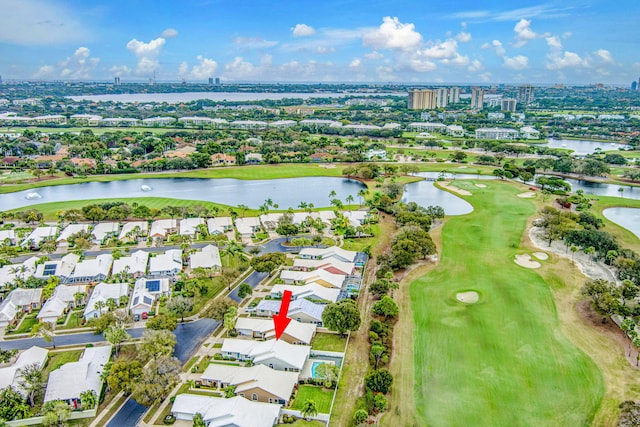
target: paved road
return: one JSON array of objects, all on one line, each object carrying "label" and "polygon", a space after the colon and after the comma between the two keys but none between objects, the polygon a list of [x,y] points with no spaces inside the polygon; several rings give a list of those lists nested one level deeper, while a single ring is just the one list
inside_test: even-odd
[{"label": "paved road", "polygon": [[147,409],[146,407],[129,398],[106,426],[109,427],[135,427]]},{"label": "paved road", "polygon": [[[268,253],[280,252],[285,253],[295,253],[299,252],[302,248],[309,247],[325,247],[321,245],[319,246],[285,246],[282,244],[288,240],[284,237],[282,238],[277,238],[257,247],[261,249],[260,255]],[[291,239],[298,237],[305,237],[309,238],[309,235],[305,235],[303,236],[292,236]]]},{"label": "paved road", "polygon": [[[56,336],[54,340],[56,346],[82,345],[90,343],[102,342],[105,341],[104,337],[101,333],[97,335],[91,332],[84,333],[61,335]],[[20,339],[0,341],[0,349],[6,350],[9,349],[15,349],[22,350],[27,349],[33,346],[48,347],[53,347],[53,343],[46,342],[43,338],[26,338]],[[134,329],[129,329],[128,332],[133,338],[140,338],[145,328],[136,328]]]},{"label": "paved road", "polygon": [[[250,285],[253,289],[263,280],[268,276],[268,273],[262,273],[254,271],[241,282],[246,283]],[[239,286],[236,286],[233,290],[228,297],[233,300],[239,303],[243,299],[238,296],[238,292]]]},{"label": "paved road", "polygon": [[209,318],[204,318],[193,322],[183,323],[179,323],[175,331],[177,342],[174,352],[174,356],[178,358],[182,364],[185,364],[195,353],[204,341],[220,324],[220,322]]}]

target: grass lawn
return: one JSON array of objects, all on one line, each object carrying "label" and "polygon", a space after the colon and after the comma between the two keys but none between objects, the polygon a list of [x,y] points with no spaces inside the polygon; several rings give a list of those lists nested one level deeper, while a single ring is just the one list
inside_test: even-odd
[{"label": "grass lawn", "polygon": [[298,426],[303,427],[301,426],[310,427],[323,427],[327,426],[323,423],[319,421],[314,420],[310,421],[302,420],[303,419],[298,419],[297,421],[291,424],[288,425],[293,426]]},{"label": "grass lawn", "polygon": [[44,371],[44,378],[48,378],[50,372],[58,368],[64,364],[78,361],[80,357],[84,350],[69,350],[71,351],[55,352],[57,353],[50,352],[50,356],[45,366]]},{"label": "grass lawn", "polygon": [[[536,425],[582,426],[591,423],[604,394],[603,376],[594,362],[572,344],[561,330],[551,289],[537,272],[517,266],[513,260],[520,243],[527,220],[535,211],[534,202],[516,197],[521,190],[498,182],[486,182],[487,189],[474,188],[473,195],[465,198],[475,206],[472,214],[449,219],[442,230],[443,248],[439,265],[432,271],[412,282],[410,287],[414,324],[415,407],[421,425],[445,426],[489,425],[493,426]],[[480,294],[480,301],[474,305],[456,301],[456,292],[474,290]],[[395,390],[401,393],[409,390]]]},{"label": "grass lawn", "polygon": [[319,350],[327,351],[344,352],[346,344],[346,338],[342,338],[341,336],[336,334],[322,333],[317,333],[313,339],[311,343],[312,349]]},{"label": "grass lawn", "polygon": [[333,396],[334,390],[328,390],[318,386],[307,385],[303,385],[299,387],[294,400],[291,406],[292,409],[301,410],[306,400],[312,400],[315,402],[318,413],[328,414],[331,408],[331,403]]},{"label": "grass lawn", "polygon": [[74,311],[69,314],[65,325],[61,326],[58,326],[57,329],[65,330],[66,329],[72,329],[82,327],[81,323],[83,319],[83,311]]},{"label": "grass lawn", "polygon": [[36,318],[36,314],[34,313],[35,314],[31,314],[24,317],[19,326],[15,331],[11,332],[13,334],[21,334],[30,332],[33,326],[38,323],[38,319]]}]

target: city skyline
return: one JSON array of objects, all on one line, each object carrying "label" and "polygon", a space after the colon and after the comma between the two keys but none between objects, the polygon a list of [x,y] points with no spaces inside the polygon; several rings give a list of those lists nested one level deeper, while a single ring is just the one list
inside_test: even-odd
[{"label": "city skyline", "polygon": [[633,31],[638,15],[631,1],[610,2],[596,1],[541,2],[515,1],[508,5],[466,1],[427,5],[404,1],[395,2],[334,0],[301,6],[296,2],[284,1],[274,4],[252,1],[234,3],[212,0],[162,4],[145,1],[133,2],[61,1],[27,0],[19,2],[0,0],[7,22],[0,30],[0,73],[4,79],[45,80],[102,80],[143,81],[154,77],[159,81],[207,82],[209,78],[221,78],[222,82],[262,81],[313,82],[495,83],[499,82],[544,84],[559,83],[577,84],[602,83],[629,86],[640,74],[640,59],[634,46]]}]

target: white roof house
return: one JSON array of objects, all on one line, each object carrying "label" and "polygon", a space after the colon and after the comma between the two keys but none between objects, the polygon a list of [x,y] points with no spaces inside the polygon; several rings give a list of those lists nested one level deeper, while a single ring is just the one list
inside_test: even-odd
[{"label": "white roof house", "polygon": [[536,129],[530,126],[525,126],[520,129],[520,136],[526,139],[539,139],[540,137],[540,132]]},{"label": "white roof house", "polygon": [[[149,224],[145,221],[133,221],[131,222],[124,223],[119,235],[119,240],[128,240],[131,238],[127,236],[133,236],[136,230],[140,230],[135,237],[136,238],[140,235],[146,235],[149,229]],[[130,240],[135,240],[134,238]]]},{"label": "white roof house", "polygon": [[268,403],[273,403],[286,405],[288,402],[298,381],[298,373],[294,372],[286,372],[275,370],[260,364],[249,367],[232,366],[215,364],[210,364],[200,377],[203,382],[209,384],[216,384],[218,388],[224,388],[230,385],[235,386],[235,394],[255,401],[261,401],[258,394],[251,395],[250,393],[259,389],[263,391],[268,396]]},{"label": "white roof house", "polygon": [[[267,319],[251,317],[237,317],[236,326],[239,336],[263,339],[271,339],[275,338],[275,329],[273,319]],[[316,325],[307,323],[292,321],[288,325],[280,339],[282,339],[291,344],[299,344],[310,345],[312,339],[316,331]]]},{"label": "white roof house", "polygon": [[210,234],[222,234],[229,231],[233,230],[233,222],[231,217],[218,217],[214,218],[209,218],[207,221],[208,230]]},{"label": "white roof house", "polygon": [[171,234],[177,231],[177,219],[160,219],[162,220],[157,220],[152,223],[150,232],[149,236],[153,238],[165,238],[167,234]]},{"label": "white roof house", "polygon": [[280,412],[280,405],[251,401],[239,396],[227,399],[188,394],[181,394],[176,397],[172,407],[172,413],[177,419],[191,422],[196,413],[200,413],[208,427],[238,427],[243,426],[258,427],[273,427],[277,422]]},{"label": "white roof house", "polygon": [[100,243],[104,242],[107,237],[112,236],[117,236],[119,231],[119,224],[116,222],[101,222],[96,225],[91,232],[94,238],[94,243]]},{"label": "white roof house", "polygon": [[211,268],[218,269],[222,268],[222,264],[218,247],[211,245],[207,245],[200,250],[192,254],[191,254],[189,262],[190,267],[192,270],[196,268]]},{"label": "white roof house", "polygon": [[260,230],[261,226],[260,219],[257,217],[248,217],[244,218],[235,218],[235,225],[239,233],[243,236],[249,236],[256,232]]},{"label": "white roof house", "polygon": [[0,268],[0,287],[3,287],[13,282],[18,277],[24,280],[34,275],[36,270],[35,264],[39,258],[37,257],[31,257],[21,264],[14,264],[6,265]]},{"label": "white roof house", "polygon": [[[106,306],[107,300],[112,298],[119,302],[120,297],[130,294],[129,293],[130,288],[128,283],[121,283],[113,284],[101,283],[94,287],[90,297],[86,305],[84,312],[84,317],[86,320],[100,316],[109,309]],[[99,301],[105,303],[105,307],[100,309],[96,308],[96,303]]]},{"label": "white roof house", "polygon": [[319,269],[324,269],[334,274],[340,274],[351,275],[356,271],[356,267],[355,263],[349,262],[344,262],[332,257],[325,259],[312,259],[298,258],[294,259],[293,268],[294,270],[309,271]]},{"label": "white roof house", "polygon": [[143,278],[137,280],[134,285],[134,289],[130,301],[129,309],[133,315],[149,312],[153,308],[156,298],[162,295],[168,295],[170,287],[169,284],[169,279],[165,278],[153,279],[147,279]]},{"label": "white roof house", "polygon": [[161,276],[174,276],[181,272],[183,267],[182,262],[182,251],[179,249],[172,249],[167,251],[163,254],[159,254],[155,257],[151,257],[149,261],[149,275],[154,277]]},{"label": "white roof house", "polygon": [[84,282],[93,282],[105,280],[109,275],[113,262],[113,258],[111,254],[98,255],[95,259],[86,260],[79,262],[76,266],[70,281],[75,283]]},{"label": "white roof house", "polygon": [[74,404],[79,402],[79,397],[82,392],[89,390],[95,391],[97,396],[100,396],[102,385],[101,375],[111,356],[111,345],[95,347],[86,348],[83,354],[77,362],[72,362],[64,364],[59,368],[50,373],[44,397],[44,402],[55,400],[62,400]]},{"label": "white roof house", "polygon": [[74,307],[76,304],[76,293],[86,293],[87,289],[87,285],[58,285],[54,290],[53,295],[47,300],[36,317],[43,322],[55,323],[59,317],[63,315],[64,311],[68,308]]},{"label": "white roof house", "polygon": [[197,227],[205,223],[203,218],[187,218],[180,220],[179,227],[179,235],[194,236],[197,232]]},{"label": "white roof house", "polygon": [[272,287],[270,294],[274,297],[282,297],[284,291],[288,291],[292,292],[292,300],[300,299],[321,300],[336,302],[340,293],[340,289],[334,288],[328,288],[318,284],[314,283],[300,286],[298,285],[287,285],[277,284]]},{"label": "white roof house", "polygon": [[127,257],[123,257],[118,259],[113,262],[112,275],[123,273],[137,277],[146,274],[148,261],[149,257],[149,253],[144,251],[139,250]]},{"label": "white roof house", "polygon": [[57,241],[62,243],[67,242],[68,238],[73,235],[83,231],[88,231],[89,225],[87,224],[69,224],[61,233],[57,240]]},{"label": "white roof house", "polygon": [[284,282],[286,284],[310,284],[314,283],[331,288],[341,289],[346,277],[344,274],[335,274],[323,269],[316,269],[318,270],[307,271],[285,270],[281,272],[280,277]]},{"label": "white roof house", "polygon": [[42,279],[46,279],[50,276],[58,276],[61,283],[66,283],[71,279],[73,270],[74,270],[80,258],[79,256],[73,253],[69,253],[58,260],[48,261],[37,266],[34,276]]},{"label": "white roof house", "polygon": [[252,360],[254,364],[260,364],[265,365],[277,370],[299,372],[309,356],[311,347],[302,345],[296,345],[290,344],[282,340],[256,341],[237,339],[224,339],[221,350],[222,355],[240,360]]},{"label": "white roof house", "polygon": [[[299,322],[317,324],[315,325],[322,326],[322,314],[327,305],[313,303],[305,299],[298,299],[294,301],[291,301],[288,312],[288,317]],[[275,300],[261,300],[255,309],[255,313],[259,316],[265,316],[270,317],[279,313],[280,309],[281,301]]]},{"label": "white roof house", "polygon": [[58,232],[58,228],[53,226],[46,226],[42,227],[38,227],[33,230],[27,238],[22,241],[21,246],[28,246],[26,245],[38,246],[45,240],[54,238]]},{"label": "white roof house", "polygon": [[356,260],[357,252],[353,251],[349,251],[336,246],[324,248],[303,248],[298,255],[302,258],[315,259],[326,259],[332,257],[336,258],[341,261],[346,262],[350,262],[352,263]]},{"label": "white roof house", "polygon": [[19,354],[16,360],[12,365],[0,368],[0,389],[4,389],[9,386],[26,396],[26,393],[20,385],[20,375],[18,371],[29,365],[36,364],[41,368],[44,366],[48,356],[48,350],[37,346],[33,346]]},{"label": "white roof house", "polygon": [[0,245],[4,245],[5,241],[9,243],[10,245],[14,245],[18,242],[17,241],[14,229],[10,229],[8,230],[0,230]]},{"label": "white roof house", "polygon": [[345,211],[341,212],[350,222],[353,227],[357,227],[362,225],[364,224],[368,214],[366,211],[361,211],[357,210],[359,211]]},{"label": "white roof house", "polygon": [[42,297],[42,288],[29,289],[17,288],[12,291],[9,294],[0,305],[0,327],[5,327],[14,320],[17,314],[22,311],[32,311],[30,310],[39,308]]}]

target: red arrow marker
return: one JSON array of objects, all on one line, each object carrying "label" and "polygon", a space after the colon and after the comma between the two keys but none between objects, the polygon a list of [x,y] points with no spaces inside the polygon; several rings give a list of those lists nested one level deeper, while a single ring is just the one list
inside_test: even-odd
[{"label": "red arrow marker", "polygon": [[283,294],[282,300],[280,308],[278,315],[273,315],[275,330],[276,339],[277,341],[285,330],[292,319],[287,317],[289,306],[292,294],[292,292],[286,289]]}]

